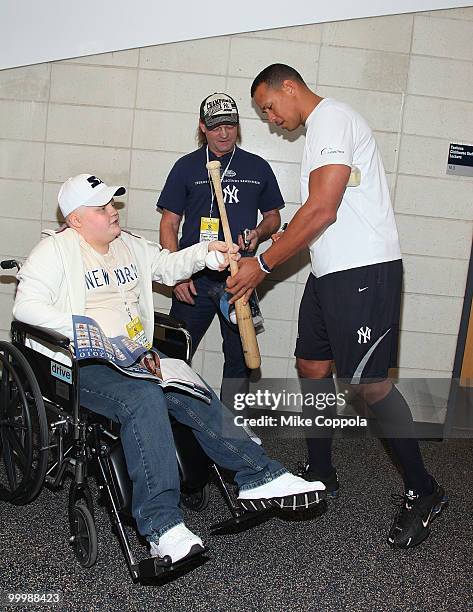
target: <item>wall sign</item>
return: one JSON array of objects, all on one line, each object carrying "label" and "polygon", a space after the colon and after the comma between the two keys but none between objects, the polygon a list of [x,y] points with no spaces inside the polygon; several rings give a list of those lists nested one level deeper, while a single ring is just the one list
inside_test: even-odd
[{"label": "wall sign", "polygon": [[473,145],[457,144],[450,143],[447,167],[447,174],[464,176],[473,177]]}]

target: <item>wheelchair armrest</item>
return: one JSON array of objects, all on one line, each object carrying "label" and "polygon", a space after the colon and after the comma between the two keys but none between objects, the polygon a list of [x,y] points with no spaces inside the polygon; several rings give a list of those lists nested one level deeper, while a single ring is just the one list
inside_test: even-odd
[{"label": "wheelchair armrest", "polygon": [[169,315],[158,312],[154,312],[154,325],[163,325],[172,328],[178,329],[182,329],[186,327],[184,323],[180,321]]},{"label": "wheelchair armrest", "polygon": [[12,332],[17,332],[20,334],[27,334],[34,338],[48,343],[58,347],[67,349],[70,345],[70,339],[67,337],[51,329],[32,325],[19,321],[12,321],[11,328]]}]

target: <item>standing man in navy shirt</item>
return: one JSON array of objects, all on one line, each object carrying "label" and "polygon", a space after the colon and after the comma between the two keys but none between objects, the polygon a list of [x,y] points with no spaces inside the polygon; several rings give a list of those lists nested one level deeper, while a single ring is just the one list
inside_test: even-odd
[{"label": "standing man in navy shirt", "polygon": [[[198,135],[199,149],[179,159],[172,168],[156,205],[162,210],[160,229],[160,243],[164,248],[175,251],[205,240],[224,239],[219,215],[218,206],[206,166],[207,161],[220,160],[222,189],[233,240],[245,249],[240,233],[241,229],[249,229],[247,251],[255,251],[259,243],[265,241],[279,228],[281,220],[279,210],[285,205],[275,177],[269,164],[259,156],[245,151],[236,145],[240,140],[239,114],[235,101],[226,93],[214,93],[202,101],[200,108]],[[170,314],[185,323],[191,335],[195,352],[216,313],[219,317],[225,359],[221,395],[223,402],[233,405],[233,392],[245,390],[242,386],[233,384],[228,379],[240,379],[244,388],[249,375],[244,359],[240,336],[225,320],[209,293],[225,280],[229,272],[216,272],[206,269],[174,287]],[[182,236],[178,243],[178,232],[183,217]],[[262,215],[262,221],[257,225],[258,210]]]}]

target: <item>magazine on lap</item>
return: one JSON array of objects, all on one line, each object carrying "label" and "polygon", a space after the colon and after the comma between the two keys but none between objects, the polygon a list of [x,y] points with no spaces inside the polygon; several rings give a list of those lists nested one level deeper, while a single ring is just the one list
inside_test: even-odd
[{"label": "magazine on lap", "polygon": [[199,377],[184,360],[165,357],[159,357],[160,369],[156,374],[151,373],[148,369],[140,364],[141,358],[147,353],[152,352],[158,354],[154,348],[149,349],[137,342],[123,335],[111,338],[106,336],[98,323],[90,317],[79,315],[72,315],[74,336],[73,340],[75,355],[77,360],[95,359],[107,362],[128,376],[143,378],[156,382],[164,388],[173,388],[188,392],[198,398],[210,403],[212,394]]}]

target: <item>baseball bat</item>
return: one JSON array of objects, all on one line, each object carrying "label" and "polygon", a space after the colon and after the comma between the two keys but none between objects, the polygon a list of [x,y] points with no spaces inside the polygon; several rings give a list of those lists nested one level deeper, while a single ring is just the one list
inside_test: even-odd
[{"label": "baseball bat", "polygon": [[[236,316],[244,354],[245,362],[248,368],[253,369],[260,368],[261,360],[249,304],[243,304],[243,298],[239,298],[235,303]],[[233,242],[225,207],[221,185],[220,162],[216,160],[207,163],[207,168],[210,174],[219,210],[225,241],[229,249],[233,246]],[[232,276],[236,275],[238,271],[238,263],[230,258],[230,271]]]}]

